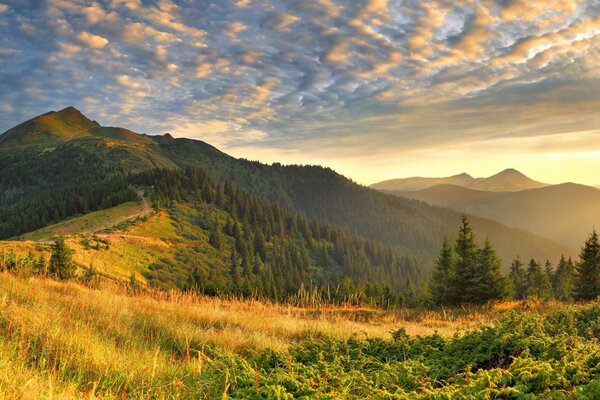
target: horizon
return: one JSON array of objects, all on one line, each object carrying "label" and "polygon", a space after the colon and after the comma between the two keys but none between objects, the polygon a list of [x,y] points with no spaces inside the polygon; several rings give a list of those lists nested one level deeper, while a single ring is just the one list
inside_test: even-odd
[{"label": "horizon", "polygon": [[0,0],[0,30],[5,40],[0,46],[0,130],[5,130],[37,114],[74,104],[92,119],[138,131],[201,139],[232,155],[272,163],[326,165],[362,184],[413,176],[449,176],[465,171],[484,177],[511,166],[536,180],[549,183],[576,182],[593,186],[600,184],[593,172],[600,169],[600,106],[599,51],[600,6],[594,1],[464,1],[459,3],[376,0],[347,3],[337,0],[292,1],[254,0],[208,2],[201,7],[178,1],[102,0],[96,2],[53,0],[32,4]]}]

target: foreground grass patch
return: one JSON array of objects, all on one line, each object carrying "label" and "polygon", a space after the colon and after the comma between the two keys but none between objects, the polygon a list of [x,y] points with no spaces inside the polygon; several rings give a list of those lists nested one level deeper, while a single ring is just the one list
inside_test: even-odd
[{"label": "foreground grass patch", "polygon": [[600,306],[596,303],[583,306],[539,305],[548,311],[542,316],[534,303],[530,311],[519,309],[517,304],[501,306],[497,309],[430,311],[401,310],[388,312],[370,309],[342,308],[305,309],[253,301],[222,300],[187,294],[130,294],[118,287],[93,290],[75,284],[39,279],[23,279],[0,273],[0,397],[7,398],[195,398],[402,398],[598,398],[600,366]]}]

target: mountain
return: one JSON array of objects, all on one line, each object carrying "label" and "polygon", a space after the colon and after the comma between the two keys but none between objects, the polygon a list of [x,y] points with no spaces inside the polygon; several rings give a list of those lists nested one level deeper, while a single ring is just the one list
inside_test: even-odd
[{"label": "mountain", "polygon": [[444,178],[425,178],[419,177],[388,180],[371,185],[370,187],[377,190],[391,192],[410,192],[423,190],[434,186],[443,185],[454,185],[481,191],[504,192],[511,192],[544,187],[548,185],[531,179],[515,169],[509,168],[495,175],[485,178],[474,178],[470,175],[465,173]]},{"label": "mountain", "polygon": [[98,123],[87,118],[78,110],[73,107],[68,107],[58,112],[52,111],[41,115],[16,126],[0,135],[0,142],[4,149],[25,146],[48,146],[59,143],[72,139],[91,135],[90,131],[94,128],[100,127]]},{"label": "mountain", "polygon": [[387,180],[371,185],[370,187],[377,190],[388,191],[416,191],[425,189],[433,186],[446,184],[451,185],[455,185],[467,187],[475,183],[477,180],[467,173],[462,173],[460,174],[443,178],[437,178],[415,177],[408,178]]},{"label": "mountain", "polygon": [[499,173],[487,178],[479,180],[468,185],[466,187],[476,190],[498,192],[513,192],[544,187],[548,185],[531,179],[515,169],[509,168]]},{"label": "mountain", "polygon": [[509,226],[519,227],[574,248],[580,247],[593,228],[600,226],[600,192],[597,188],[571,183],[566,183],[515,192],[500,192],[480,191],[452,185],[439,185],[424,190],[412,192],[395,192],[398,196],[421,200],[433,205],[448,207],[458,211],[493,219]]},{"label": "mountain", "polygon": [[[219,191],[223,184],[232,185],[241,193],[271,204],[276,203],[291,213],[314,218],[322,224],[331,224],[346,233],[394,250],[412,259],[412,264],[426,269],[437,252],[444,236],[453,237],[460,222],[460,214],[451,210],[428,205],[419,201],[396,197],[361,186],[327,168],[315,166],[283,165],[279,164],[267,165],[257,162],[234,158],[201,141],[174,137],[170,135],[156,136],[143,135],[122,128],[102,127],[71,107],[64,110],[47,113],[9,130],[0,136],[0,237],[14,237],[78,215],[84,215],[139,199],[140,183],[135,180],[137,175],[158,169],[183,172],[191,167],[198,168],[214,182]],[[528,257],[557,259],[561,253],[573,254],[573,250],[520,229],[509,228],[488,219],[472,217],[471,221],[479,240],[489,236],[506,264],[517,254]],[[195,202],[198,196],[182,189],[172,193],[172,197],[156,197],[156,202],[164,208],[173,201]],[[148,184],[145,190],[158,191],[157,184]],[[226,210],[231,217],[243,211]],[[210,221],[197,221],[210,227]]]}]

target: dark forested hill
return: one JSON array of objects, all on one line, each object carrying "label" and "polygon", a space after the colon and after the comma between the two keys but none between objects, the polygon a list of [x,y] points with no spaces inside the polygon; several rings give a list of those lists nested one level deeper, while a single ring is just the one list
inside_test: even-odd
[{"label": "dark forested hill", "polygon": [[[0,236],[6,238],[37,228],[75,214],[80,214],[117,204],[136,197],[129,180],[132,174],[157,168],[176,169],[188,166],[199,167],[217,182],[229,181],[252,195],[270,202],[276,202],[287,208],[336,225],[351,232],[398,248],[407,254],[429,258],[435,254],[444,235],[451,236],[460,220],[460,215],[448,209],[431,206],[419,201],[399,198],[361,186],[327,168],[312,166],[295,166],[269,165],[234,158],[201,141],[173,138],[169,135],[155,136],[140,135],[125,129],[102,127],[71,108],[34,118],[0,135]],[[522,257],[556,258],[562,253],[571,254],[571,250],[519,229],[512,229],[486,219],[472,218],[475,233],[482,239],[487,236],[495,243],[501,256],[506,260],[519,253]]]}]

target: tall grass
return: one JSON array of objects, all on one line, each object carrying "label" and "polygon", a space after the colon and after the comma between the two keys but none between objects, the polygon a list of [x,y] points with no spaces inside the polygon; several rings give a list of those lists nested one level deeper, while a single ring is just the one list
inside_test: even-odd
[{"label": "tall grass", "polygon": [[0,272],[0,398],[149,398],[166,399],[189,398],[222,398],[236,382],[236,373],[255,369],[250,360],[256,353],[267,349],[285,353],[289,347],[310,338],[390,338],[390,331],[403,327],[410,334],[426,335],[437,331],[449,337],[457,331],[492,323],[497,313],[497,309],[424,311],[412,310],[383,311],[369,308],[345,307],[327,307],[307,308],[249,300],[209,298],[189,293],[173,293],[155,292],[129,293],[125,288],[108,284],[100,289],[91,289],[73,282],[63,283],[41,278],[21,278]]}]

